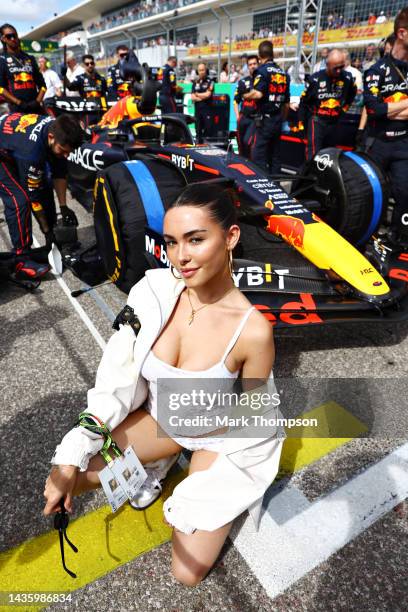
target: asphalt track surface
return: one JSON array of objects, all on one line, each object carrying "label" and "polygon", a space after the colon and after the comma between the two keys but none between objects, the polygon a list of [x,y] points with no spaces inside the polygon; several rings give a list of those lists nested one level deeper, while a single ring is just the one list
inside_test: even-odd
[{"label": "asphalt track surface", "polygon": [[[326,415],[332,438],[288,440],[282,456],[281,473],[266,496],[260,532],[255,534],[245,516],[238,519],[215,567],[199,587],[192,589],[177,584],[170,574],[170,531],[161,520],[161,499],[143,514],[127,508],[112,517],[99,490],[75,501],[75,514],[67,533],[80,550],[77,556],[67,549],[67,565],[79,575],[75,582],[60,567],[58,540],[50,519],[42,517],[44,483],[55,445],[72,424],[86,400],[86,391],[93,383],[103,344],[111,336],[111,321],[127,298],[111,284],[78,298],[83,312],[76,310],[58,280],[51,275],[33,295],[9,284],[0,287],[1,483],[0,589],[4,591],[46,591],[71,592],[71,602],[53,604],[47,609],[171,611],[280,611],[348,610],[402,611],[408,609],[408,504],[407,387],[408,323],[349,325],[293,329],[276,332],[277,361],[275,370],[293,415],[315,411]],[[92,234],[92,217],[74,202],[81,224],[79,237],[87,241]],[[71,291],[84,285],[66,270],[62,279]],[[4,222],[0,226],[0,250],[9,247],[7,228]],[[165,487],[167,493],[182,474],[176,469]]]}]

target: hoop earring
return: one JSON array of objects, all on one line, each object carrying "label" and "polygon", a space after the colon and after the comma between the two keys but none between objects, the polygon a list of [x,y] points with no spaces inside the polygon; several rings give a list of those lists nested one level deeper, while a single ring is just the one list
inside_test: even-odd
[{"label": "hoop earring", "polygon": [[174,271],[175,270],[177,269],[173,266],[171,266],[171,272],[175,279],[180,280],[182,279],[182,276],[177,276]]},{"label": "hoop earring", "polygon": [[233,271],[234,273],[233,266],[233,261],[232,250],[228,250],[228,259],[229,271],[232,278],[233,278]]}]

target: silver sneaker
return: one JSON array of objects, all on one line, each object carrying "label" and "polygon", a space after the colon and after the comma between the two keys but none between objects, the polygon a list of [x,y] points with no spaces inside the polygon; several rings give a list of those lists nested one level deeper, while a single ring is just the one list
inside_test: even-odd
[{"label": "silver sneaker", "polygon": [[144,467],[148,475],[146,480],[136,495],[129,502],[130,506],[136,510],[141,510],[145,509],[155,502],[160,496],[162,492],[162,484],[168,473],[171,467],[175,464],[181,454],[179,453],[174,454],[174,455],[145,464]]}]

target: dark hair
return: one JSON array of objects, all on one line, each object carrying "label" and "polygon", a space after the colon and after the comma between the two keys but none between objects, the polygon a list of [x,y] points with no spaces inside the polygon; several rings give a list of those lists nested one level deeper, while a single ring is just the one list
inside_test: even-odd
[{"label": "dark hair", "polygon": [[252,54],[246,57],[247,63],[251,60],[256,59],[258,63],[259,61],[258,55],[254,54]]},{"label": "dark hair", "polygon": [[[0,26],[0,35],[3,35],[5,29],[12,29],[16,33],[17,37],[18,35],[16,28],[12,25],[8,23],[4,23],[4,24]],[[7,49],[6,44],[7,43],[3,42],[3,47],[5,51]]]},{"label": "dark hair", "polygon": [[86,54],[82,56],[82,62],[84,63],[87,58],[88,60],[88,58],[92,60],[92,61],[96,61],[94,60],[94,56],[90,54]]},{"label": "dark hair", "polygon": [[398,14],[395,20],[394,25],[394,33],[397,37],[397,33],[400,28],[408,29],[408,7],[404,7]]},{"label": "dark hair", "polygon": [[222,71],[225,71],[225,73],[228,66],[228,61],[225,61],[222,65]]},{"label": "dark hair", "polygon": [[230,226],[237,223],[237,217],[236,208],[234,202],[234,193],[232,188],[221,187],[217,181],[211,181],[203,183],[194,183],[187,186],[182,192],[178,198],[170,208],[185,206],[193,206],[205,208],[207,209],[212,219],[220,225],[223,230],[228,230]]},{"label": "dark hair", "polygon": [[116,47],[116,53],[120,53],[118,52],[123,49],[124,50],[128,51],[129,49],[125,44],[121,44]]},{"label": "dark hair", "polygon": [[385,52],[385,46],[388,44],[392,46],[392,48],[397,38],[395,34],[393,33],[387,37],[381,40],[381,41],[378,48],[379,49],[379,53],[381,58],[384,56]]},{"label": "dark hair", "polygon": [[260,43],[258,49],[258,54],[261,59],[273,59],[273,45],[271,41],[266,40]]},{"label": "dark hair", "polygon": [[3,35],[5,29],[12,29],[17,35],[17,31],[16,28],[12,25],[8,23],[4,23],[4,24],[0,26],[0,34]]},{"label": "dark hair", "polygon": [[167,60],[168,61],[177,61],[177,60],[176,56],[169,56]]},{"label": "dark hair", "polygon": [[63,146],[70,146],[73,150],[77,148],[82,144],[84,137],[84,133],[77,120],[73,116],[66,114],[62,114],[51,123],[49,130],[49,132],[54,136],[57,143]]}]

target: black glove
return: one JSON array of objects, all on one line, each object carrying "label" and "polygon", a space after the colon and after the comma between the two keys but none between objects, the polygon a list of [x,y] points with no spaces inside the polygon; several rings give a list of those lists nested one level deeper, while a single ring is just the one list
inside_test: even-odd
[{"label": "black glove", "polygon": [[25,111],[28,112],[32,113],[41,114],[44,112],[41,104],[36,100],[32,100],[23,104],[25,104]]},{"label": "black glove", "polygon": [[62,64],[60,67],[60,71],[61,75],[63,78],[66,77],[67,72],[68,68],[69,67],[65,64]]},{"label": "black glove", "polygon": [[66,206],[62,206],[61,209],[61,213],[63,221],[66,225],[74,226],[78,226],[79,224],[77,217],[74,211]]},{"label": "black glove", "polygon": [[360,151],[364,151],[365,149],[365,145],[366,133],[365,129],[361,129],[359,128],[356,135],[355,140],[355,150]]}]

